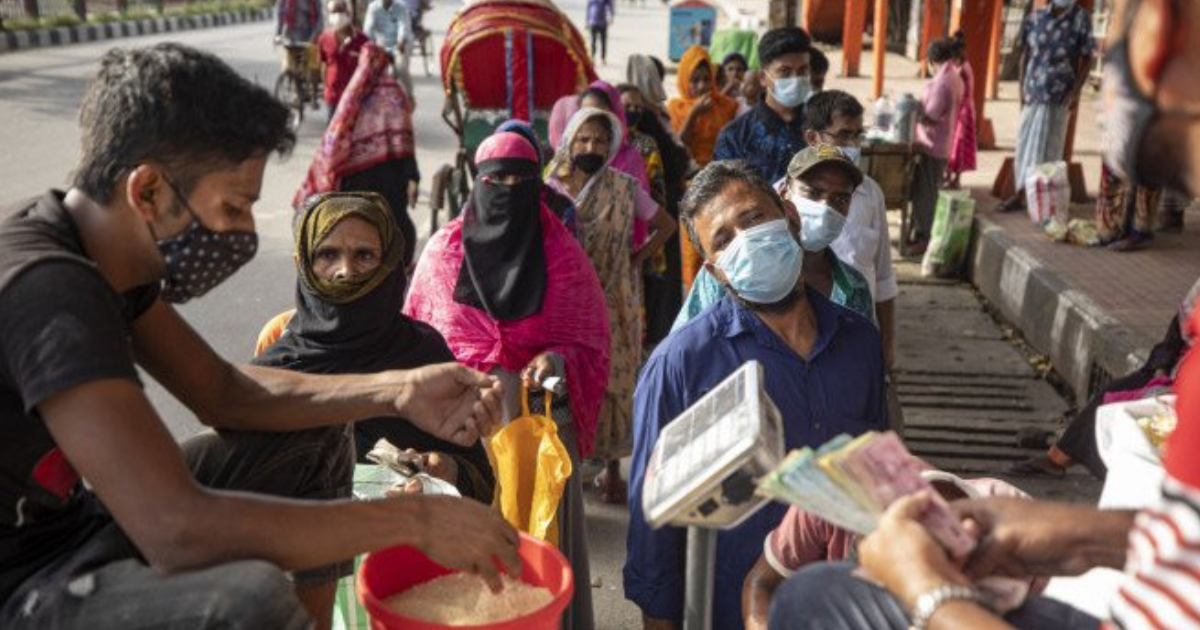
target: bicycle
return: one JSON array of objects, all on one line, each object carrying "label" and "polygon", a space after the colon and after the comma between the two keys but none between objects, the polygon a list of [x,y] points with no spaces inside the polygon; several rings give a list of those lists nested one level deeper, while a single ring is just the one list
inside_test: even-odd
[{"label": "bicycle", "polygon": [[294,130],[298,129],[303,122],[306,107],[311,106],[314,110],[319,107],[319,93],[320,85],[313,71],[311,60],[313,45],[305,42],[284,41],[276,39],[276,45],[282,45],[285,51],[284,67],[274,84],[274,96],[292,110],[289,125]]},{"label": "bicycle", "polygon": [[424,66],[425,75],[428,77],[432,76],[430,68],[430,59],[433,53],[433,49],[432,36],[430,31],[424,28],[422,21],[424,14],[431,8],[432,4],[429,0],[421,0],[419,13],[413,18],[414,49],[418,51]]}]

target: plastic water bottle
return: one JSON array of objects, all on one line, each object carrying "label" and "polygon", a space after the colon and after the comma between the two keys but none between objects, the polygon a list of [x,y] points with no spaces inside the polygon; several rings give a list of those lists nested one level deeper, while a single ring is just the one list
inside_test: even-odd
[{"label": "plastic water bottle", "polygon": [[895,119],[895,108],[889,96],[885,92],[874,104],[874,127],[884,134],[888,134],[892,133]]},{"label": "plastic water bottle", "polygon": [[905,144],[913,141],[918,115],[921,109],[921,103],[910,93],[904,93],[895,106],[895,142]]}]

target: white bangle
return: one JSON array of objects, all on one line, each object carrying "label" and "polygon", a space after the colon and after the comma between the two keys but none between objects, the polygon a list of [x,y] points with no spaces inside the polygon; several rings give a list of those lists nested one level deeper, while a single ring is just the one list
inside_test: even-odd
[{"label": "white bangle", "polygon": [[950,584],[944,584],[924,593],[918,597],[911,613],[911,630],[927,630],[929,622],[934,613],[945,603],[956,600],[963,600],[978,604],[979,598],[977,591],[973,587]]}]

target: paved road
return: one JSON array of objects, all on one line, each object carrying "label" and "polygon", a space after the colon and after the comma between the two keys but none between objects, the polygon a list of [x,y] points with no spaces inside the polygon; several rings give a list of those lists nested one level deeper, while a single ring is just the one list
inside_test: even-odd
[{"label": "paved road", "polygon": [[[50,187],[65,187],[78,152],[77,110],[80,98],[104,51],[113,46],[137,46],[171,40],[206,49],[222,57],[245,76],[264,86],[272,86],[280,65],[271,44],[272,24],[259,23],[214,29],[0,55],[0,203],[40,194]],[[293,305],[294,276],[290,230],[290,200],[303,177],[323,129],[323,114],[305,121],[297,147],[290,159],[273,159],[267,168],[261,200],[255,209],[261,250],[252,262],[208,296],[180,309],[184,316],[225,357],[235,360],[248,358],[258,329],[269,317]],[[621,596],[619,571],[624,556],[625,510],[589,505],[598,628],[605,630],[637,627],[636,610]],[[443,101],[435,60],[432,77],[425,77],[418,62],[414,62],[418,156],[424,175],[422,195],[428,193],[429,175],[451,159],[458,142],[438,115]],[[610,33],[609,66],[600,69],[601,74],[613,81],[622,79],[625,58],[635,50],[665,56],[665,10],[656,4],[646,9],[619,7],[618,24],[637,29]],[[199,428],[191,414],[149,378],[147,392],[177,438],[187,437]],[[457,3],[441,0],[426,19],[438,46]],[[564,11],[578,21],[583,15],[584,0],[559,2]],[[428,226],[427,206],[422,202],[414,215],[419,226]]]},{"label": "paved road", "polygon": [[[260,23],[0,55],[0,191],[4,202],[42,193],[47,188],[65,186],[77,156],[78,132],[76,122],[79,100],[104,51],[113,46],[145,45],[162,41],[177,41],[216,53],[247,77],[264,86],[272,86],[279,69],[277,54],[271,45],[272,24]],[[273,159],[267,169],[262,197],[255,209],[261,243],[256,260],[205,298],[183,307],[181,312],[222,355],[234,359],[248,358],[257,331],[268,318],[292,305],[294,282],[290,228],[290,200],[304,175],[324,127],[324,112],[305,120],[298,144],[290,159]],[[443,100],[436,58],[429,78],[421,72],[419,61],[413,64],[417,108],[415,119],[419,161],[424,172],[422,195],[427,194],[430,177],[439,165],[450,162],[458,140],[439,118]],[[630,9],[620,23],[636,24],[639,31],[610,34],[610,66],[601,71],[616,80],[630,50],[646,49],[647,33],[665,33],[665,11],[656,6],[648,9]],[[182,438],[198,428],[186,411],[152,384],[148,385],[153,399],[174,433]],[[458,4],[441,0],[426,19],[439,47],[445,28]],[[569,0],[559,3],[563,10],[577,20],[583,15],[583,0]],[[428,226],[428,208],[422,200],[414,214],[419,226]]]}]

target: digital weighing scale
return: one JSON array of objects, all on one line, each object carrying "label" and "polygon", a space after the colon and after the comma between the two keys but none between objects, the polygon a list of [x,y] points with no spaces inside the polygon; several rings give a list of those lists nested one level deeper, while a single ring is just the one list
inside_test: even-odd
[{"label": "digital weighing scale", "polygon": [[648,523],[656,529],[666,525],[688,526],[685,630],[709,630],[711,626],[711,607],[717,530],[736,527],[771,499],[755,495],[757,480],[775,468],[785,456],[781,414],[765,391],[763,369],[757,361],[748,361],[670,423],[661,431],[648,465],[643,488],[643,512]]}]

